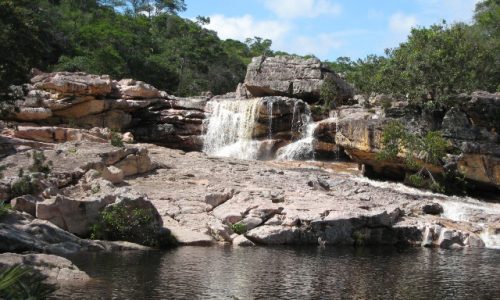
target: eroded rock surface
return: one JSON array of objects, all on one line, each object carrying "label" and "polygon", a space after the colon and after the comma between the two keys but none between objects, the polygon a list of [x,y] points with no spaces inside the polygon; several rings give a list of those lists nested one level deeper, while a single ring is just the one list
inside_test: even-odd
[{"label": "eroded rock surface", "polygon": [[[423,245],[426,228],[439,224],[443,230],[432,236],[431,245],[445,248],[454,247],[482,247],[479,236],[485,229],[474,223],[474,219],[462,220],[448,219],[445,214],[451,211],[443,203],[462,201],[458,198],[423,192],[396,184],[379,185],[356,175],[360,173],[353,164],[342,170],[325,163],[320,164],[322,169],[308,163],[248,161],[225,158],[212,158],[200,153],[192,152],[188,153],[149,145],[148,149],[153,162],[162,162],[165,167],[156,170],[146,178],[138,177],[126,180],[132,189],[147,194],[161,215],[167,228],[176,228],[181,236],[183,230],[189,233],[196,233],[202,242],[202,237],[211,236],[215,241],[249,245],[241,236],[257,244],[317,244],[320,237],[328,244],[390,244],[405,243]],[[495,213],[486,213],[491,209],[495,212],[500,212],[500,205],[492,204],[488,208],[469,214],[481,217],[490,228],[498,227],[499,221]],[[447,230],[453,232],[450,244],[447,232],[440,241],[439,235]],[[311,177],[315,180],[321,188],[309,184]],[[444,206],[444,213],[440,213],[438,204]]]}]

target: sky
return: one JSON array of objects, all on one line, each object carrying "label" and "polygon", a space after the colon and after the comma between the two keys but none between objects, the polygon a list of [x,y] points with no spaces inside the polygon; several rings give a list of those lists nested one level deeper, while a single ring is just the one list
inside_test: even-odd
[{"label": "sky", "polygon": [[209,16],[212,22],[204,27],[217,32],[221,39],[236,39],[241,41],[256,36],[271,39],[273,43],[272,49],[303,55],[312,54],[323,60],[334,60],[338,57],[345,56],[355,59],[365,57],[370,54],[382,55],[385,48],[393,48],[404,42],[412,27],[425,27],[445,20],[449,23],[461,21],[471,23],[475,4],[480,0],[185,0],[188,9],[180,16],[193,19],[197,16]]}]

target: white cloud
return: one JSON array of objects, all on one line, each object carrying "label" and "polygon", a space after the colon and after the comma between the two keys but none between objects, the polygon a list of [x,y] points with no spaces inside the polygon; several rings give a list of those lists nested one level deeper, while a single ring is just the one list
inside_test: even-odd
[{"label": "white cloud", "polygon": [[243,41],[247,38],[252,38],[256,36],[273,40],[273,41],[281,39],[284,35],[288,33],[292,26],[286,22],[267,20],[256,20],[250,15],[246,15],[239,17],[227,17],[223,15],[212,15],[210,18],[210,24],[205,25],[205,28],[216,31],[221,39],[234,39]]},{"label": "white cloud", "polygon": [[342,48],[347,42],[342,38],[344,34],[328,33],[322,33],[315,36],[308,36],[302,35],[291,39],[286,41],[278,41],[276,44],[276,48],[281,49],[287,52],[301,55],[305,55],[312,54],[320,58],[324,58],[330,54],[333,50]]},{"label": "white cloud", "polygon": [[290,19],[304,17],[312,18],[321,15],[338,15],[342,12],[342,8],[339,3],[334,3],[328,0],[263,0],[266,7],[276,14],[279,18]]},{"label": "white cloud", "polygon": [[389,29],[394,33],[401,35],[405,35],[409,33],[412,27],[415,27],[417,24],[417,17],[413,15],[406,15],[400,12],[399,12],[392,15],[389,20]]},{"label": "white cloud", "polygon": [[452,22],[457,21],[470,21],[472,18],[476,4],[482,0],[417,0],[423,8],[423,13],[432,17],[438,17]]}]

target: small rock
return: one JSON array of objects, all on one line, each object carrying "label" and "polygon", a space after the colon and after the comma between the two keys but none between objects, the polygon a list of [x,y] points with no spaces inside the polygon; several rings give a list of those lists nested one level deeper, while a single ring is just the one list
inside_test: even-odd
[{"label": "small rock", "polygon": [[124,133],[122,137],[122,141],[125,143],[134,143],[134,137],[132,133],[128,132],[127,132],[125,133]]},{"label": "small rock", "polygon": [[255,246],[255,244],[244,236],[245,235],[238,235],[233,241],[233,246],[240,247],[250,247]]},{"label": "small rock", "polygon": [[107,180],[115,184],[123,182],[124,178],[124,174],[122,170],[114,166],[110,166],[104,169],[103,168],[102,177],[106,180]]}]

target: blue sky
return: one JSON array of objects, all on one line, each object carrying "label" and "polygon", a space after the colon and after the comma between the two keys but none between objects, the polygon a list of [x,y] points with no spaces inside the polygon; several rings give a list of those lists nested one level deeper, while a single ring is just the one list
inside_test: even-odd
[{"label": "blue sky", "polygon": [[211,23],[205,27],[216,31],[221,39],[231,38],[243,41],[248,37],[259,36],[273,40],[273,49],[304,55],[313,54],[324,60],[333,60],[341,56],[355,58],[364,57],[369,54],[383,54],[384,49],[395,47],[406,39],[411,27],[420,26],[428,26],[444,19],[448,22],[462,21],[471,22],[475,4],[480,0],[282,0],[186,0],[187,11],[182,13],[182,17],[193,18],[199,15],[211,17]]}]

